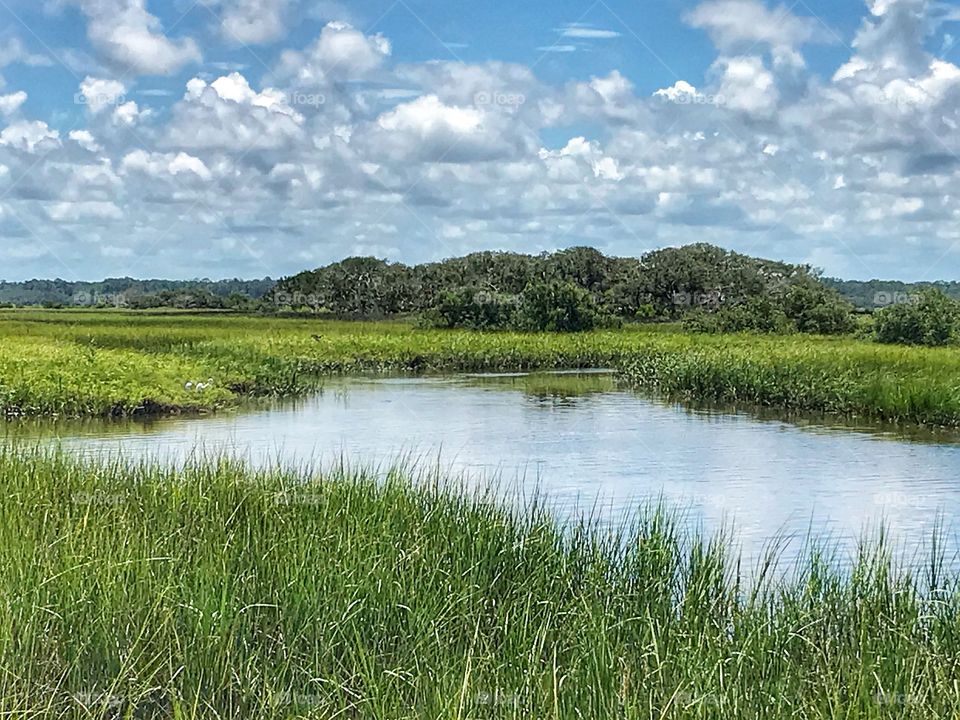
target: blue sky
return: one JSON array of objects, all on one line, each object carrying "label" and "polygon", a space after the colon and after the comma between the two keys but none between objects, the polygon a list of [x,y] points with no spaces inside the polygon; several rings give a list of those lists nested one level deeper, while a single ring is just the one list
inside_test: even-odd
[{"label": "blue sky", "polygon": [[955,198],[960,161],[960,7],[932,0],[801,1],[785,4],[755,0],[573,0],[497,3],[372,0],[347,3],[319,0],[0,0],[0,278],[209,277],[283,275],[359,253],[416,263],[487,248],[535,252],[585,243],[623,256],[687,242],[708,241],[745,252],[813,264],[830,274],[853,278],[956,279],[960,266],[960,209]]}]

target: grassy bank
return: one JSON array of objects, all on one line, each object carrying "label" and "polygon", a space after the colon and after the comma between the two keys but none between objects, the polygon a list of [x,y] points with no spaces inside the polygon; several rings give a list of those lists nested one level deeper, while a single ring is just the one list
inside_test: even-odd
[{"label": "grassy bank", "polygon": [[180,473],[155,467],[125,470],[114,464],[84,465],[56,454],[7,447],[0,455],[0,715],[12,717],[343,718],[816,718],[947,717],[960,707],[960,599],[954,578],[943,578],[934,555],[927,578],[895,575],[880,546],[865,552],[851,571],[841,572],[822,559],[803,560],[790,581],[776,582],[772,573],[748,586],[737,581],[738,564],[721,543],[686,535],[663,513],[648,513],[616,538],[586,527],[566,533],[537,508],[517,512],[396,473],[384,483],[350,471],[318,479],[287,472],[252,473],[227,462],[197,464]]},{"label": "grassy bank", "polygon": [[[482,333],[418,329],[403,323],[343,322],[220,315],[150,314],[74,311],[0,311],[0,409],[9,415],[103,415],[216,408],[232,404],[247,396],[299,394],[313,388],[328,373],[375,372],[485,371],[602,366],[620,367],[626,382],[682,399],[766,406],[792,410],[832,412],[893,421],[960,426],[960,350],[889,346],[851,339],[808,336],[692,335],[668,326],[641,326],[579,334]],[[208,385],[201,391],[196,390],[197,381]]]}]

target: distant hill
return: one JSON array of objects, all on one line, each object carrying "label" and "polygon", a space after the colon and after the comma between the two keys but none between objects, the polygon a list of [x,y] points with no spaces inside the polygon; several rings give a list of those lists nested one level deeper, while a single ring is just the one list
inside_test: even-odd
[{"label": "distant hill", "polygon": [[908,283],[900,281],[884,280],[857,281],[832,278],[821,278],[822,283],[833,289],[859,309],[864,310],[873,310],[908,301],[923,289],[938,288],[953,299],[960,300],[960,281],[940,281],[920,283]]}]

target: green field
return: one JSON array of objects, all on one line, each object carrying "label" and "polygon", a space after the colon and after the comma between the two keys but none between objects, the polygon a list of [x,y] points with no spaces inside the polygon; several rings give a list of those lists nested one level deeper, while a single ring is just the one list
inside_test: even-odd
[{"label": "green field", "polygon": [[[621,369],[623,381],[676,399],[855,415],[869,419],[960,426],[960,349],[889,346],[854,339],[803,335],[693,335],[671,326],[643,325],[580,334],[492,333],[422,329],[400,322],[348,322],[210,314],[16,310],[0,312],[0,408],[8,415],[102,416],[185,410],[207,410],[236,404],[246,397],[301,394],[317,387],[329,373],[479,371],[605,366]],[[187,382],[211,382],[203,391],[185,388]]]},{"label": "green field", "polygon": [[895,573],[881,543],[869,544],[846,570],[814,549],[779,575],[766,564],[742,567],[722,539],[699,538],[663,510],[647,509],[629,526],[613,533],[588,523],[566,531],[534,504],[516,512],[437,477],[398,470],[385,479],[345,468],[320,478],[303,471],[250,471],[228,461],[198,460],[181,472],[148,465],[125,469],[122,463],[85,464],[54,452],[10,446],[0,451],[0,716],[15,718],[484,718],[943,718],[960,709],[960,594],[952,577],[945,580],[935,547],[921,574]]}]

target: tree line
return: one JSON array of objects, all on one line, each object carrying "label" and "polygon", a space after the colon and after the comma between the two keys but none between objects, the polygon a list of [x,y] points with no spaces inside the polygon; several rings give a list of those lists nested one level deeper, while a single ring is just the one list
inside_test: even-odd
[{"label": "tree line", "polygon": [[60,279],[50,280],[31,280],[20,282],[0,282],[0,306],[37,306],[53,308],[78,307],[121,307],[135,309],[170,307],[186,309],[223,309],[242,310],[257,309],[261,305],[260,301],[274,289],[277,281],[267,278],[250,280],[232,279],[215,281],[206,279],[182,281],[166,280],[143,280],[131,278],[113,278],[98,282],[69,281]]},{"label": "tree line", "polygon": [[[589,246],[533,255],[491,250],[419,265],[392,263],[373,257],[353,257],[282,279],[173,281],[118,278],[95,282],[52,280],[0,283],[0,306],[163,308],[309,314],[361,319],[411,317],[428,326],[453,328],[576,331],[631,322],[679,321],[690,331],[842,334],[854,332],[885,342],[932,345],[960,342],[960,282],[908,283],[889,281],[846,281],[821,277],[813,267],[748,256],[704,243],[654,250],[639,257],[610,257]],[[857,314],[873,316],[858,323]]]},{"label": "tree line", "polygon": [[276,305],[292,311],[326,313],[354,317],[389,317],[414,314],[433,326],[496,329],[580,330],[627,321],[681,320],[699,331],[763,330],[826,333],[848,332],[853,328],[852,305],[820,281],[814,268],[757,258],[702,243],[653,251],[638,258],[610,257],[590,247],[578,247],[537,255],[490,251],[414,266],[368,257],[354,257],[280,280],[272,296]]}]

